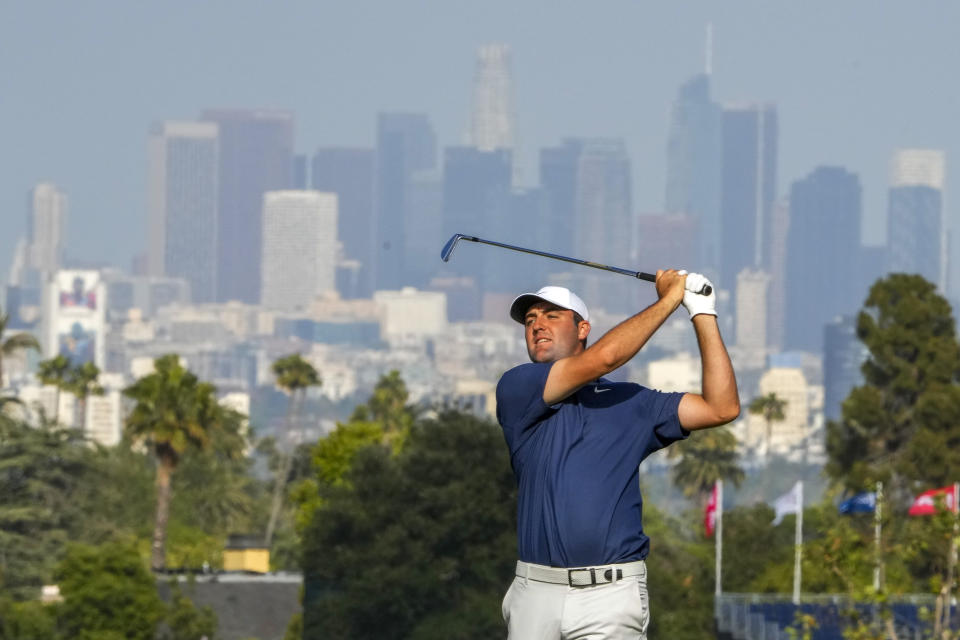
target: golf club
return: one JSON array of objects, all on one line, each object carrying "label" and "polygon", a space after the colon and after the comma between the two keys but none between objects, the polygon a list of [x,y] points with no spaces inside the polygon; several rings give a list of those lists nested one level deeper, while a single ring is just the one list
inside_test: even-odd
[{"label": "golf club", "polygon": [[[490,245],[524,253],[536,255],[553,259],[621,274],[651,282],[656,282],[656,276],[650,273],[635,271],[607,265],[532,249],[525,248],[458,233],[452,236],[444,246],[441,252],[441,261],[448,262],[457,244],[461,240]],[[694,292],[704,295],[710,295],[713,288],[706,284],[700,291]]]}]

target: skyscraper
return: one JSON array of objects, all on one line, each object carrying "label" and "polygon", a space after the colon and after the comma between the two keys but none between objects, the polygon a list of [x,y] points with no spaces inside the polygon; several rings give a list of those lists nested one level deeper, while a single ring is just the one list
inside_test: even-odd
[{"label": "skyscraper", "polygon": [[[570,246],[571,256],[591,260],[602,260],[609,264],[629,264],[633,262],[634,219],[632,205],[629,157],[622,139],[567,139],[560,148],[544,149],[541,154],[541,183],[549,204],[547,225],[556,235],[554,240],[558,246]],[[612,311],[625,300],[619,287],[609,281],[603,288],[588,278],[584,281],[585,295],[591,295],[588,289],[594,289],[595,299]],[[551,251],[563,252],[552,245]]]},{"label": "skyscraper", "polygon": [[499,149],[514,149],[514,122],[512,102],[512,85],[510,63],[510,47],[504,44],[486,44],[478,49],[476,68],[473,87],[473,105],[470,132],[470,145],[482,151],[491,151]]},{"label": "skyscraper", "polygon": [[582,148],[582,141],[578,139],[565,139],[561,146],[541,149],[539,169],[541,187],[544,191],[547,202],[547,218],[542,226],[546,234],[544,246],[561,255],[573,255],[575,234],[574,228],[579,160]]},{"label": "skyscraper", "polygon": [[736,346],[744,355],[747,360],[761,367],[768,344],[767,331],[768,300],[771,278],[768,273],[760,269],[747,268],[738,273],[736,299]]},{"label": "skyscraper", "polygon": [[260,299],[262,235],[262,209],[263,195],[266,191],[288,189],[292,183],[293,151],[293,113],[286,111],[243,109],[215,109],[202,112],[202,120],[219,124],[220,155],[219,160],[218,243],[217,258],[217,299],[221,301],[237,300],[256,304]]},{"label": "skyscraper", "polygon": [[62,266],[67,208],[67,196],[53,183],[40,183],[31,190],[30,195],[28,222],[28,235],[29,241],[27,267],[43,274],[49,274],[57,270]]},{"label": "skyscraper", "polygon": [[327,148],[318,148],[312,160],[312,186],[315,190],[338,194],[338,234],[345,258],[360,262],[354,294],[369,297],[373,291],[373,275],[376,235],[376,223],[374,205],[374,198],[376,186],[375,169],[376,157],[373,149],[355,148]]},{"label": "skyscraper", "polygon": [[861,367],[869,355],[869,351],[856,335],[856,318],[851,315],[836,317],[824,327],[823,359],[824,381],[824,419],[829,420],[840,420],[842,413],[842,404],[852,389],[863,382]]},{"label": "skyscraper", "polygon": [[691,217],[698,229],[699,245],[695,261],[690,263],[691,267],[715,277],[719,272],[721,235],[720,231],[721,107],[710,98],[710,75],[700,73],[682,85],[672,107],[667,153],[666,212],[673,214],[685,214]]},{"label": "skyscraper", "polygon": [[290,311],[305,308],[319,296],[335,290],[335,274],[337,235],[337,194],[298,190],[265,192],[263,199],[262,304],[269,308]]},{"label": "skyscraper", "polygon": [[861,189],[858,176],[840,167],[818,167],[805,178],[793,183],[790,193],[790,223],[787,240],[786,297],[787,302],[785,346],[789,348],[817,352],[822,348],[823,327],[835,317],[852,313],[858,309],[866,293],[858,291],[861,213]]},{"label": "skyscraper", "polygon": [[738,274],[746,267],[767,267],[771,213],[776,193],[777,141],[777,115],[775,106],[770,104],[726,105],[722,113],[720,228],[720,286],[734,292]]},{"label": "skyscraper", "polygon": [[[511,235],[510,205],[509,200],[511,188],[512,156],[509,150],[482,151],[474,147],[447,147],[444,154],[443,189],[442,195],[444,236],[448,237],[454,233],[462,233],[506,241]],[[467,250],[458,255],[452,271],[475,278],[482,292],[500,289],[497,277],[492,274],[507,257],[498,252]]]},{"label": "skyscraper", "polygon": [[377,173],[376,204],[376,239],[374,261],[375,267],[375,289],[400,289],[406,282],[405,256],[407,252],[406,221],[409,184],[417,172],[433,170],[436,165],[436,143],[434,131],[426,115],[417,113],[382,113],[378,115],[376,169]]},{"label": "skyscraper", "polygon": [[945,153],[937,150],[903,149],[894,154],[890,167],[890,187],[888,197],[888,244],[887,271],[918,274],[939,287],[941,293],[945,293],[947,268],[945,227],[943,217],[943,192],[945,168]]},{"label": "skyscraper", "polygon": [[149,275],[179,277],[189,281],[192,301],[211,302],[215,300],[217,279],[218,215],[218,126],[213,122],[164,122],[153,125],[149,138]]}]

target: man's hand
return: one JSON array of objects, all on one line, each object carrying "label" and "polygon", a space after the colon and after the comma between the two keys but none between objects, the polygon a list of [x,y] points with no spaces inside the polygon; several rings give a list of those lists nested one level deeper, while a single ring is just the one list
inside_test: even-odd
[{"label": "man's hand", "polygon": [[668,270],[658,270],[656,274],[656,288],[659,298],[671,304],[672,309],[676,309],[685,298],[684,293],[684,289],[687,276],[686,271]]},{"label": "man's hand", "polygon": [[[683,295],[682,303],[689,313],[691,318],[700,314],[706,314],[717,316],[716,305],[716,289],[708,279],[701,274],[692,273],[686,276],[686,288]],[[693,291],[701,291],[704,285],[709,285],[713,291],[708,295],[699,294]]]}]

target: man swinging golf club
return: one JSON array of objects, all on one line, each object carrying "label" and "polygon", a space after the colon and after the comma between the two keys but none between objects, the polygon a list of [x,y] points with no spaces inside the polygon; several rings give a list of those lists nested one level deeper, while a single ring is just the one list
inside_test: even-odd
[{"label": "man swinging golf club", "polygon": [[[688,436],[690,431],[725,424],[738,417],[740,408],[734,373],[717,325],[715,291],[704,276],[673,270],[656,271],[657,302],[612,329],[587,348],[590,315],[584,301],[565,288],[550,286],[516,297],[510,309],[511,318],[523,324],[530,362],[506,371],[497,385],[497,415],[505,436],[519,488],[518,515],[518,560],[514,579],[502,603],[511,640],[645,639],[649,618],[645,561],[650,543],[642,528],[642,503],[638,475],[638,464],[653,452]],[[631,383],[614,383],[602,377],[629,361],[681,303],[689,313],[697,336],[702,363],[702,393],[663,393]]]}]

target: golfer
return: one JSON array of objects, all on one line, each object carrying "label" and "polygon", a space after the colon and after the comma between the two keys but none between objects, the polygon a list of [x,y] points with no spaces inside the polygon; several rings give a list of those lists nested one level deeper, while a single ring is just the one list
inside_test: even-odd
[{"label": "golfer", "polygon": [[[587,348],[590,314],[582,299],[564,287],[549,286],[517,297],[510,308],[511,318],[523,324],[530,362],[506,371],[497,385],[497,411],[518,483],[518,560],[514,579],[503,601],[503,614],[512,640],[645,639],[649,620],[645,559],[650,546],[642,527],[642,503],[637,467],[647,456],[698,429],[722,425],[736,418],[740,410],[734,371],[717,327],[715,290],[708,295],[692,293],[711,283],[702,275],[667,269],[656,273],[657,302],[612,329]],[[629,361],[682,302],[689,313],[697,336],[702,363],[702,393],[662,393],[631,383],[614,383],[602,377]]]}]

